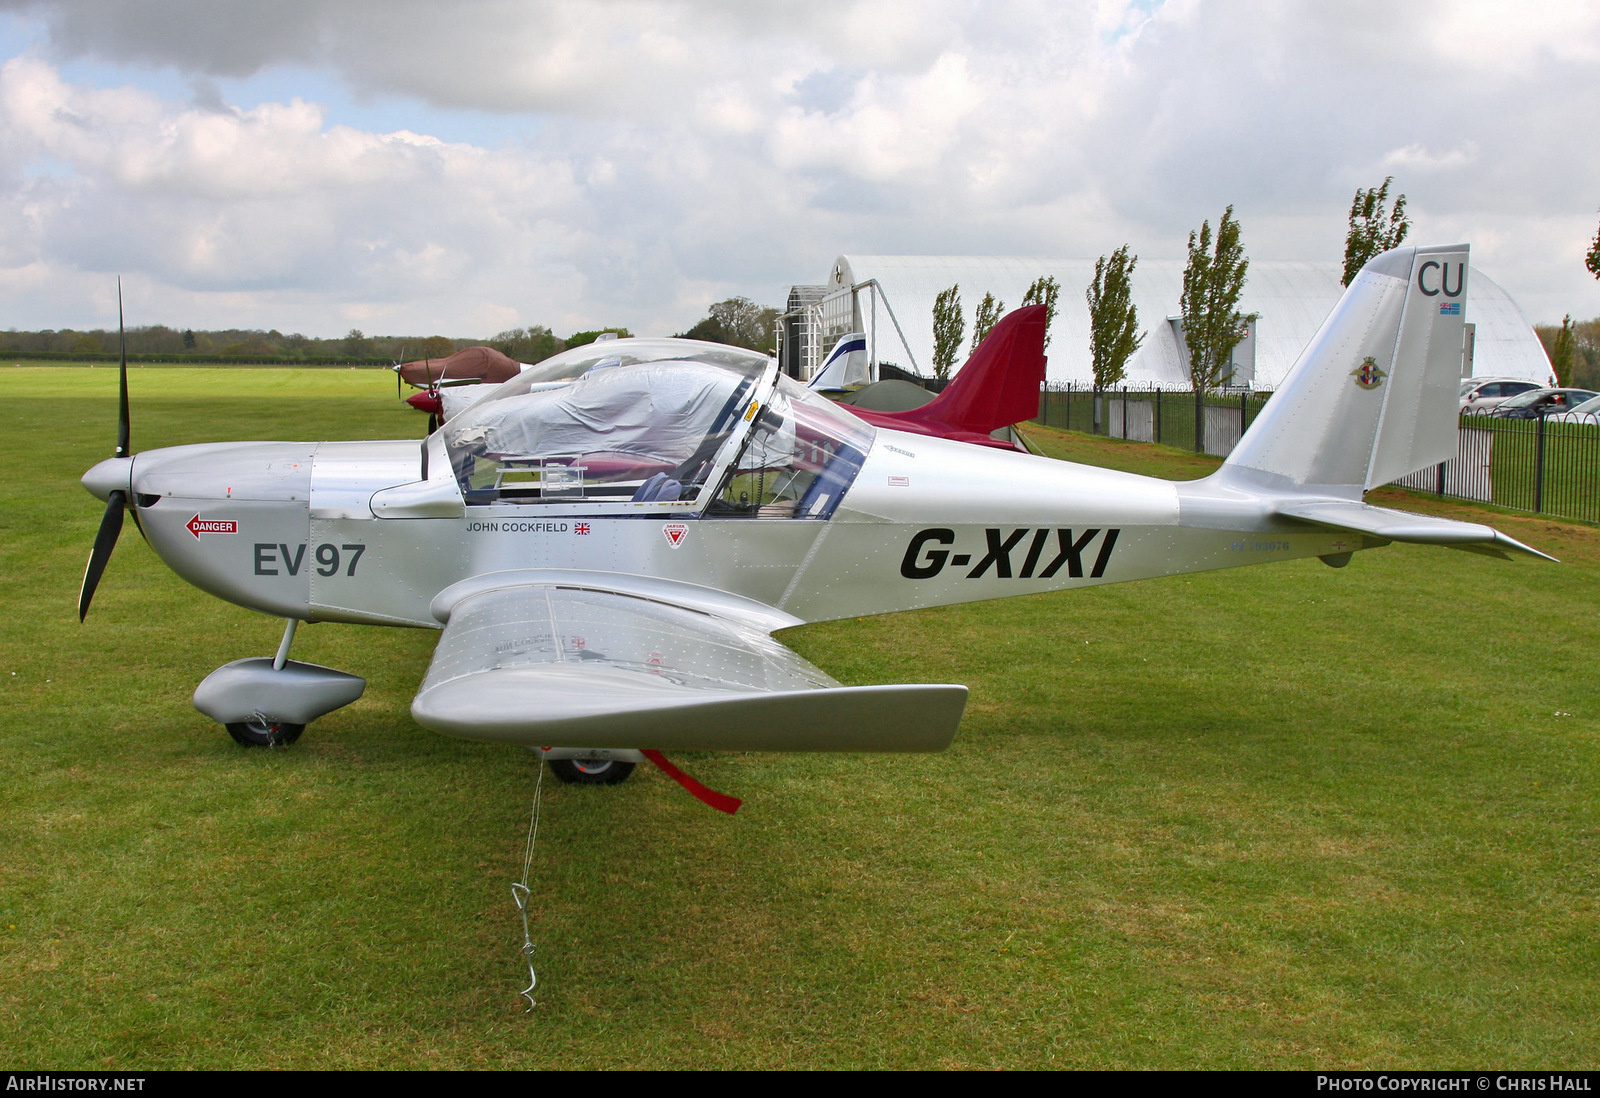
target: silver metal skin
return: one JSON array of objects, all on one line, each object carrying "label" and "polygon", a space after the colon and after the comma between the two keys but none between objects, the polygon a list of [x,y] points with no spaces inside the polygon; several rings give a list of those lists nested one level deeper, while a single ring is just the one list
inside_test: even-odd
[{"label": "silver metal skin", "polygon": [[103,502],[107,501],[112,491],[130,492],[133,459],[124,457],[113,457],[102,461],[95,465],[81,478],[81,482],[88,492]]},{"label": "silver metal skin", "polygon": [[[1183,484],[918,435],[865,430],[860,464],[825,517],[799,517],[805,504],[720,515],[710,504],[755,431],[779,432],[763,415],[787,399],[772,362],[748,392],[749,407],[718,453],[705,487],[665,501],[621,497],[467,500],[442,429],[427,440],[427,478],[417,441],[216,444],[156,450],[94,467],[83,481],[98,496],[130,483],[147,540],[173,569],[203,591],[287,619],[445,628],[412,714],[426,727],[469,738],[571,749],[939,750],[953,738],[967,691],[947,684],[843,688],[769,635],[794,624],[1310,557],[1341,567],[1353,552],[1400,540],[1544,556],[1488,527],[1368,507],[1364,490],[1453,456],[1468,250],[1464,245],[1389,251],[1367,264],[1225,465],[1209,478]],[[228,678],[230,700],[205,711],[235,713],[256,697],[254,671]]]}]

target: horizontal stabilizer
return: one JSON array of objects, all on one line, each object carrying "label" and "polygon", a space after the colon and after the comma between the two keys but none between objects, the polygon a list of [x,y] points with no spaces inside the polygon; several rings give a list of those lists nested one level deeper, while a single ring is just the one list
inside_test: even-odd
[{"label": "horizontal stabilizer", "polygon": [[1273,504],[1275,514],[1327,527],[1378,537],[1393,541],[1438,545],[1508,558],[1512,551],[1551,561],[1556,559],[1511,538],[1488,526],[1382,508],[1355,501],[1327,500],[1289,500]]}]

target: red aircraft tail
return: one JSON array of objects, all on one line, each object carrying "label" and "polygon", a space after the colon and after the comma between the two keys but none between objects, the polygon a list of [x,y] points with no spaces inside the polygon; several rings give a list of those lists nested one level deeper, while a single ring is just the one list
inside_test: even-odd
[{"label": "red aircraft tail", "polygon": [[907,411],[871,414],[859,409],[851,410],[877,425],[932,435],[999,446],[1007,445],[988,438],[992,431],[1034,418],[1038,414],[1041,388],[1046,376],[1046,358],[1043,351],[1047,310],[1043,304],[1018,309],[1000,319],[944,391],[930,403]]}]

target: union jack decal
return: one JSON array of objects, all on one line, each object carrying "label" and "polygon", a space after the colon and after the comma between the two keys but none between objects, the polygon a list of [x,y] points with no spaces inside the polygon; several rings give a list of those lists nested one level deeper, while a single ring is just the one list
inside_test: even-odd
[{"label": "union jack decal", "polygon": [[575,534],[580,535],[588,535],[591,531],[590,523],[580,522],[575,525],[574,530]]}]

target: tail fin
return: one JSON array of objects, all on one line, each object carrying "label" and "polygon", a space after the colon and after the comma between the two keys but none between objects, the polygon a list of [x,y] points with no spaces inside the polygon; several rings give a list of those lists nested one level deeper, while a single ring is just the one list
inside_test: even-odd
[{"label": "tail fin", "polygon": [[1454,457],[1457,449],[1457,394],[1464,348],[1468,245],[1392,249],[1368,261],[1302,353],[1286,379],[1228,459],[1227,466],[1268,474],[1276,483],[1360,492]]},{"label": "tail fin", "polygon": [[920,408],[901,413],[901,417],[942,433],[965,432],[986,436],[995,430],[1034,418],[1039,413],[1040,389],[1045,379],[1046,359],[1043,351],[1047,314],[1044,304],[1018,309],[1001,318],[939,397]]},{"label": "tail fin", "polygon": [[823,366],[809,384],[810,389],[824,392],[845,390],[848,386],[865,384],[869,379],[867,342],[864,333],[852,332],[844,335],[838,340]]},{"label": "tail fin", "polygon": [[[1554,559],[1485,525],[1389,510],[1361,502],[1362,492],[1457,456],[1458,388],[1463,353],[1468,246],[1395,248],[1374,258],[1364,266],[1218,474],[1180,492],[1187,521],[1207,526],[1206,512],[1219,499],[1242,496],[1269,516],[1378,539],[1440,545],[1503,557],[1515,553]],[[1350,557],[1347,552],[1322,559],[1339,567]]]}]

